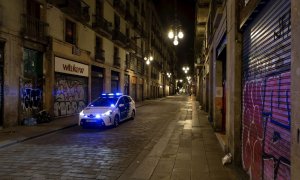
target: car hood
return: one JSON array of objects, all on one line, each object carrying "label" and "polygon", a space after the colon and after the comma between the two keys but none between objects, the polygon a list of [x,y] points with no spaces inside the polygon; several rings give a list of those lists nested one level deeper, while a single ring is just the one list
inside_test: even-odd
[{"label": "car hood", "polygon": [[110,110],[114,110],[110,107],[88,107],[84,109],[83,112],[85,114],[89,114],[100,113],[98,114],[104,113]]}]

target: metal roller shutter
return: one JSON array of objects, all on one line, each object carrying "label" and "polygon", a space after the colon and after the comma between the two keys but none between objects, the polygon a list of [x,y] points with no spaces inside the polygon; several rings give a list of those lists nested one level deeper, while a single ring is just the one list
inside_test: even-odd
[{"label": "metal roller shutter", "polygon": [[244,168],[250,175],[252,179],[290,179],[290,140],[291,136],[290,131],[291,120],[290,113],[290,81],[291,51],[290,0],[274,0],[268,2],[245,30],[243,33],[243,45],[242,64],[243,72],[242,113],[242,122],[243,126],[242,133],[242,155]]},{"label": "metal roller shutter", "polygon": [[88,80],[86,77],[76,76],[65,74],[59,73],[55,73],[55,80],[56,80],[54,92],[54,114],[57,118],[57,116],[62,116],[73,115],[78,113],[84,108],[87,106],[88,98],[88,92],[87,94],[88,87],[87,82],[88,84]]}]

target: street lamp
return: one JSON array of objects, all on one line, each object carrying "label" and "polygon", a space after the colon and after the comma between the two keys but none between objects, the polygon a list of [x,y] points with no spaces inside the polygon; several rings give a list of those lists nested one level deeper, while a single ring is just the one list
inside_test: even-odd
[{"label": "street lamp", "polygon": [[185,72],[186,75],[189,70],[189,67],[185,66],[181,69]]},{"label": "street lamp", "polygon": [[191,76],[188,76],[186,77],[189,84],[190,84],[191,80]]},{"label": "street lamp", "polygon": [[148,57],[145,56],[144,59],[145,60],[147,65],[149,65],[152,60],[153,62],[153,57],[150,53]]},{"label": "street lamp", "polygon": [[168,33],[168,37],[169,39],[173,39],[173,43],[176,47],[179,43],[179,41],[178,40],[183,38],[184,36],[183,31],[182,33],[181,26],[179,25],[175,24],[171,26],[171,28]]},{"label": "street lamp", "polygon": [[167,73],[168,78],[170,78],[172,74],[168,72]]},{"label": "street lamp", "polygon": [[176,46],[177,46],[179,42],[178,40],[183,38],[184,36],[183,32],[182,31],[181,26],[178,19],[177,18],[177,2],[178,1],[174,0],[175,5],[174,8],[175,8],[174,13],[174,22],[172,26],[171,24],[171,27],[168,33],[168,38],[173,40],[173,44]]}]

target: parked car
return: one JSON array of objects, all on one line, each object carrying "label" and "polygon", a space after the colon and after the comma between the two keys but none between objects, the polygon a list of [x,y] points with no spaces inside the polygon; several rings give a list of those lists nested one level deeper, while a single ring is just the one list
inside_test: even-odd
[{"label": "parked car", "polygon": [[84,127],[94,127],[109,126],[113,126],[118,127],[119,123],[127,119],[134,119],[136,113],[135,102],[130,96],[119,93],[107,93],[102,95],[93,101],[85,108],[80,112],[79,116],[79,120],[78,125]]}]

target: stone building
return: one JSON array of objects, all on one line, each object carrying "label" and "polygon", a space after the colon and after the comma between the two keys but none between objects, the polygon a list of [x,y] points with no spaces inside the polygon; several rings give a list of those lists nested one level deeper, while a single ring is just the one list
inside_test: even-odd
[{"label": "stone building", "polygon": [[[174,94],[175,86],[174,78],[167,78],[166,72],[176,74],[174,65],[177,60],[174,49],[162,38],[160,20],[151,1],[133,0],[46,0],[14,0],[10,1],[0,0],[0,110],[2,115],[0,119],[0,126],[5,127],[21,124],[24,118],[31,117],[40,110],[45,109],[55,117],[75,115],[92,100],[102,93],[113,92],[120,92],[131,95],[137,101],[142,101],[149,98],[156,98]],[[148,66],[145,60],[150,55],[154,57]]]}]

